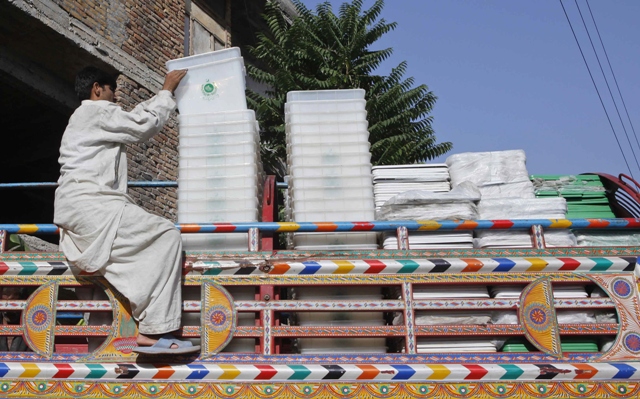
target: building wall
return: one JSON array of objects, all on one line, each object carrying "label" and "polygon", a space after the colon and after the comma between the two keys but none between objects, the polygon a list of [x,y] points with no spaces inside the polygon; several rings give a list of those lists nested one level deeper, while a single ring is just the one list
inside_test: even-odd
[{"label": "building wall", "polygon": [[[26,132],[10,142],[10,148],[23,146],[21,138],[28,137],[31,154],[38,154],[37,160],[20,156],[0,161],[0,169],[12,171],[11,176],[0,177],[3,182],[38,181],[55,181],[58,176],[58,144],[69,116],[78,104],[73,91],[74,76],[83,66],[94,65],[119,74],[118,103],[127,110],[154,95],[162,86],[166,61],[196,52],[240,45],[246,62],[253,62],[245,47],[254,44],[256,33],[267,29],[261,17],[266,0],[196,0],[0,0],[0,92],[3,103],[13,105],[0,110],[7,132],[19,128]],[[127,147],[130,180],[163,180],[173,182],[177,181],[178,143],[177,121],[174,115],[162,132],[146,143]],[[40,196],[26,191],[22,197],[14,195],[19,212],[0,212],[0,222],[49,223],[53,214],[53,192]],[[176,220],[177,189],[173,188],[131,188],[130,193],[136,202],[153,213]],[[15,118],[15,125],[6,125],[9,116],[31,115],[40,103],[39,115],[48,117],[34,122],[31,118]],[[206,31],[211,34],[210,47],[206,46]],[[276,0],[281,3],[291,8],[290,0]]]},{"label": "building wall", "polygon": [[[117,47],[157,74],[163,76],[166,70],[164,63],[168,60],[184,56],[184,46],[185,2],[181,0],[142,1],[126,0],[101,1],[95,0],[55,0],[61,9],[85,25],[102,39]],[[178,141],[177,122],[174,114],[162,132],[147,142],[127,147],[129,171],[129,179],[134,181],[151,180],[177,181],[178,154],[177,149]],[[175,221],[177,194],[175,188],[130,188],[129,193],[136,202],[149,211]],[[143,82],[139,82],[125,72],[120,75],[116,94],[119,104],[126,110],[130,110],[140,102],[148,99],[154,95],[156,90]]]}]

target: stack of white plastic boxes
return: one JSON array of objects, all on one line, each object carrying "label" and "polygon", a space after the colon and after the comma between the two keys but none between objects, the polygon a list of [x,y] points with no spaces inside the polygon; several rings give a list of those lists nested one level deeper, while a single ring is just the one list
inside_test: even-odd
[{"label": "stack of white plastic boxes", "polygon": [[[168,70],[189,69],[187,74],[175,92],[179,111],[179,122],[178,223],[254,222],[259,220],[260,196],[263,176],[259,153],[259,131],[254,112],[247,110],[245,92],[245,71],[243,59],[237,47],[166,62]],[[248,250],[248,238],[246,233],[214,233],[210,234],[183,234],[184,249],[189,250]]]},{"label": "stack of white plastic boxes", "polygon": [[[364,90],[329,90],[323,91],[289,92],[285,108],[289,181],[290,221],[303,222],[374,221],[374,206],[369,137],[365,107]],[[301,250],[368,250],[377,248],[377,233],[365,232],[343,233],[305,233],[295,234],[293,239],[295,248]],[[297,341],[300,352],[305,354],[324,353],[386,353],[386,338],[354,338],[350,339],[318,338],[302,338]],[[383,312],[297,312],[297,323],[302,326],[373,326],[384,325]],[[379,300],[382,296],[380,287],[349,287],[345,286],[316,289],[306,288],[295,293],[295,298],[301,300],[352,300],[356,301]]]},{"label": "stack of white plastic boxes", "polygon": [[[349,90],[303,91],[288,92],[285,110],[289,182],[290,220],[297,222],[368,221],[374,220],[374,207],[368,126],[365,108],[364,89]],[[376,233],[366,232],[350,232],[346,233],[296,233],[293,240],[295,248],[304,250],[377,249]]]}]

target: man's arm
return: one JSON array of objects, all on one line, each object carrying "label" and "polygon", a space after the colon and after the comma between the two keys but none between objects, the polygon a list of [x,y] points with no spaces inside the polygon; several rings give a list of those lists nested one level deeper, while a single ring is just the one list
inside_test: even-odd
[{"label": "man's arm", "polygon": [[173,96],[173,92],[186,74],[187,70],[173,70],[166,75],[162,90],[153,98],[138,105],[132,111],[127,112],[117,105],[113,104],[105,108],[101,116],[100,125],[104,132],[104,139],[108,141],[131,143],[145,141],[157,134],[168,120],[176,105]]}]

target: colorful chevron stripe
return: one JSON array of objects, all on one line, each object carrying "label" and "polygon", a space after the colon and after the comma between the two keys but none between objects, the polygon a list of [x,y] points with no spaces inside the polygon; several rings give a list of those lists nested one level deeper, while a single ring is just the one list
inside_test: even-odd
[{"label": "colorful chevron stripe", "polygon": [[[616,219],[537,219],[491,220],[420,220],[386,221],[325,222],[257,222],[235,223],[191,224],[179,224],[175,225],[184,233],[247,232],[252,228],[256,228],[264,232],[329,232],[352,231],[386,231],[395,230],[399,227],[406,227],[409,231],[478,230],[492,229],[527,230],[534,226],[540,226],[547,229],[640,229],[640,219],[630,218],[620,218]],[[0,224],[0,230],[22,234],[41,233],[58,234],[58,226],[51,224]]]},{"label": "colorful chevron stripe", "polygon": [[[209,275],[264,275],[260,267],[266,264],[270,267],[269,274],[274,275],[367,274],[456,273],[525,272],[556,272],[560,271],[591,272],[610,272],[633,271],[637,257],[587,257],[553,258],[544,258],[474,258],[420,259],[369,259],[347,260],[317,260],[297,262],[275,260],[267,262],[260,260],[254,262],[255,266],[248,266],[252,262],[231,260],[217,261],[199,261],[190,266],[191,270],[196,269],[198,274]],[[67,261],[0,261],[0,275],[29,276],[65,276],[77,274],[79,270],[73,268]]]},{"label": "colorful chevron stripe", "polygon": [[[542,272],[572,271],[583,272],[606,271],[633,271],[637,258],[633,257],[573,258],[548,258],[486,258],[468,259],[458,258],[436,259],[383,259],[343,260],[339,261],[331,260],[319,260],[296,262],[284,262],[273,261],[273,267],[268,274],[277,275],[345,274],[388,274],[429,273],[479,273],[502,272]],[[217,274],[232,274],[230,270],[222,270]],[[203,262],[206,267],[208,262]]]},{"label": "colorful chevron stripe", "polygon": [[636,381],[640,380],[640,365],[636,363],[586,363],[582,364],[562,363],[536,364],[335,364],[328,365],[310,364],[283,365],[279,364],[177,364],[161,365],[133,363],[106,363],[100,364],[78,363],[0,363],[0,379],[66,379],[105,380],[157,380],[178,381],[182,380],[231,381],[339,381],[343,380],[394,381],[414,381],[418,380],[441,381],[501,381],[564,380],[627,380]]}]

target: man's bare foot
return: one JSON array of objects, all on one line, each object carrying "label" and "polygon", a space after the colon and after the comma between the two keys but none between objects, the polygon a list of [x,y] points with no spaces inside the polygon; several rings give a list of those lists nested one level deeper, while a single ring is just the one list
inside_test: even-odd
[{"label": "man's bare foot", "polygon": [[[146,335],[139,333],[138,332],[137,342],[138,346],[151,346],[155,344],[159,339],[165,335],[165,334],[150,335]],[[175,344],[171,344],[171,348],[175,348],[179,347]]]}]

